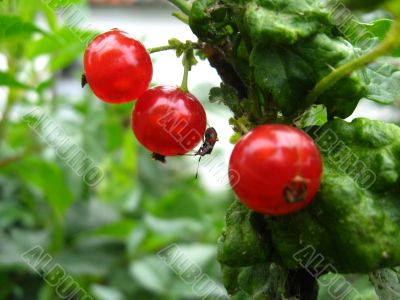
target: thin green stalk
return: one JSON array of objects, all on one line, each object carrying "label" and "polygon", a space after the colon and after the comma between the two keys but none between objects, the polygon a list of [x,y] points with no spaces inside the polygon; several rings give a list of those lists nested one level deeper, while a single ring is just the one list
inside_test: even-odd
[{"label": "thin green stalk", "polygon": [[[164,51],[172,50],[176,50],[180,47],[177,45],[164,45],[166,46],[161,46],[147,49],[148,53],[151,54]],[[190,44],[190,49],[201,49],[201,45],[198,43],[190,41],[186,41],[186,45],[183,43],[181,43],[182,45],[183,46],[189,48],[189,47],[187,47],[187,43],[191,43]]]},{"label": "thin green stalk", "polygon": [[327,76],[320,81],[309,94],[306,100],[306,106],[312,105],[324,92],[333,87],[336,83],[346,76],[359,69],[364,67],[369,64],[373,62],[380,57],[392,51],[399,45],[400,29],[400,21],[396,20],[393,24],[391,29],[382,43],[375,48],[370,52],[338,68],[333,71]]},{"label": "thin green stalk", "polygon": [[[2,143],[3,142],[5,138],[6,128],[8,124],[9,115],[18,97],[18,92],[15,88],[10,88],[9,91],[7,101],[4,108],[1,120],[0,121],[0,143]],[[9,53],[8,58],[8,62],[9,68],[8,72],[12,75],[16,75],[17,73],[17,58],[13,57],[11,53]]]},{"label": "thin green stalk", "polygon": [[3,112],[2,118],[0,122],[0,143],[4,140],[5,136],[6,126],[7,126],[9,114],[15,102],[16,98],[12,90],[10,90],[9,93],[8,99]]},{"label": "thin green stalk", "polygon": [[189,16],[191,12],[191,4],[185,0],[168,0],[169,2],[173,4],[178,8],[185,14]]},{"label": "thin green stalk", "polygon": [[247,125],[242,124],[244,123],[239,122],[237,123],[241,131],[245,134],[249,133],[250,130],[245,126]]},{"label": "thin green stalk", "polygon": [[184,70],[183,79],[180,87],[183,91],[187,92],[189,91],[188,86],[188,82],[189,72],[191,68],[191,67],[188,57],[187,53],[184,53],[183,60]]},{"label": "thin green stalk", "polygon": [[159,52],[171,50],[175,50],[176,48],[175,46],[171,45],[166,45],[168,46],[163,46],[151,48],[147,49],[148,53],[151,54]]},{"label": "thin green stalk", "polygon": [[172,14],[172,15],[182,22],[188,25],[189,25],[189,19],[186,15],[181,12],[175,12],[173,13]]}]

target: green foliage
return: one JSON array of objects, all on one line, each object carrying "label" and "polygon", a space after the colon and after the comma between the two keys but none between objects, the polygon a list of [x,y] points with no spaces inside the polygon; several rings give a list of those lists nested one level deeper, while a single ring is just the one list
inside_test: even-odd
[{"label": "green foliage", "polygon": [[43,33],[45,32],[32,23],[24,21],[18,16],[10,15],[0,15],[0,40],[4,41],[4,40],[16,38],[26,38],[30,36],[35,33]]},{"label": "green foliage", "polygon": [[4,72],[0,72],[0,86],[6,86],[12,88],[20,88],[25,89],[29,88],[29,86],[15,79],[11,74]]},{"label": "green foliage", "polygon": [[269,249],[264,248],[262,237],[260,235],[254,228],[257,224],[257,220],[253,219],[246,208],[239,204],[234,205],[228,210],[226,220],[226,230],[223,232],[219,241],[218,259],[222,264],[234,267],[249,266],[267,261],[269,254]]}]

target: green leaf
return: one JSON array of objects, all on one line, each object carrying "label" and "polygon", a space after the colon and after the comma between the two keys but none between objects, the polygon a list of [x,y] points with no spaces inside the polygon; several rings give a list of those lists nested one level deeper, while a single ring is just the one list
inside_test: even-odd
[{"label": "green leaf", "polygon": [[16,80],[12,74],[0,71],[0,86],[6,86],[12,88],[17,88],[28,89],[31,88],[27,85]]},{"label": "green leaf", "polygon": [[63,249],[55,258],[55,261],[63,267],[70,276],[80,276],[84,275],[88,276],[101,277],[106,276],[109,272],[111,267],[123,258],[124,252],[113,245],[114,247],[97,242],[92,244],[89,243],[85,244],[81,243],[72,249],[68,248]]},{"label": "green leaf", "polygon": [[[278,107],[285,113],[289,115],[306,108],[303,103],[307,95],[317,82],[330,73],[332,69],[355,57],[354,50],[348,42],[338,38],[331,38],[324,34],[320,34],[291,46],[271,46],[260,44],[255,47],[250,56],[250,63],[254,68],[254,76],[257,84],[266,94],[271,93]],[[354,72],[351,76],[346,77],[320,97],[319,103],[326,105],[329,116],[347,117],[353,112],[361,98],[366,95],[366,89],[362,83],[358,72]]]},{"label": "green leaf", "polygon": [[329,11],[318,1],[296,0],[266,0],[262,1],[250,1],[246,8],[244,19],[244,24],[250,34],[252,41],[256,44],[260,42],[269,42],[288,45],[291,45],[318,32],[324,31],[328,32],[331,25],[329,19]]},{"label": "green leaf", "polygon": [[[353,24],[349,25],[346,31],[346,36],[353,45],[367,51],[371,51],[372,47],[377,46],[379,42],[383,41],[390,30],[393,24],[393,20],[389,19],[379,19],[369,23],[363,23],[352,20]],[[393,51],[392,54],[394,56],[400,56],[400,48]]]},{"label": "green leaf", "polygon": [[63,173],[58,165],[54,163],[45,162],[31,159],[33,160],[29,160],[29,168],[35,169],[35,172],[26,172],[24,167],[19,172],[19,176],[24,180],[27,185],[30,185],[40,190],[58,217],[62,217],[63,215],[73,202],[72,194],[65,183],[65,178]]},{"label": "green leaf", "polygon": [[92,236],[99,236],[115,238],[120,239],[126,239],[133,229],[136,223],[131,220],[125,220],[123,219],[115,223],[107,224],[101,227],[94,230],[93,232],[89,233],[91,237]]},{"label": "green leaf", "polygon": [[32,59],[40,55],[47,54],[51,54],[50,69],[54,71],[61,69],[70,64],[78,57],[82,55],[87,45],[87,42],[97,33],[90,31],[83,31],[77,28],[67,27],[62,27],[52,35],[45,36],[29,44],[27,49],[28,57]]},{"label": "green leaf", "polygon": [[400,58],[393,58],[385,57],[387,58],[382,58],[375,62],[369,65],[363,72],[363,78],[368,86],[368,95],[365,97],[376,102],[384,104],[389,104],[396,103],[400,98]]},{"label": "green leaf", "polygon": [[193,2],[189,22],[191,28],[198,38],[209,43],[215,43],[227,37],[228,36],[235,35],[237,31],[236,26],[232,21],[232,17],[228,9],[229,8],[219,1],[215,0],[197,0]]},{"label": "green leaf", "polygon": [[366,29],[381,41],[383,41],[384,40],[392,25],[393,24],[393,20],[387,19],[380,19],[373,22],[365,24],[362,24]]},{"label": "green leaf", "polygon": [[24,230],[13,228],[10,232],[6,234],[1,231],[0,234],[0,239],[2,242],[0,245],[0,267],[11,267],[15,268],[17,266],[23,269],[30,269],[29,265],[28,265],[21,259],[21,255],[25,252],[39,245],[43,248],[45,248],[49,245],[50,236],[49,232],[44,230],[40,231],[28,230]]},{"label": "green leaf", "polygon": [[165,293],[168,289],[168,282],[170,281],[171,273],[167,265],[163,264],[159,258],[155,256],[147,256],[133,263],[130,267],[131,276],[132,276],[134,280],[147,289],[157,292],[161,293]]},{"label": "green leaf", "polygon": [[92,288],[92,292],[96,299],[101,300],[123,300],[124,298],[122,292],[117,289],[106,286],[95,284]]},{"label": "green leaf", "polygon": [[346,6],[347,7],[351,9],[359,9],[369,11],[377,8],[378,7],[383,5],[388,0],[344,0],[343,2]]},{"label": "green leaf", "polygon": [[235,202],[229,209],[226,216],[226,224],[218,243],[218,260],[221,264],[233,267],[249,266],[265,262],[270,254],[268,250],[263,247],[263,243],[260,237],[256,232],[257,224],[257,218],[253,215],[242,205],[238,202]]},{"label": "green leaf", "polygon": [[373,272],[369,274],[370,280],[374,286],[379,299],[390,300],[396,300],[400,298],[400,267],[396,268],[391,268],[379,270]]},{"label": "green leaf", "polygon": [[323,105],[313,105],[310,107],[302,114],[294,120],[295,125],[300,128],[305,128],[311,126],[322,126],[328,121],[326,107]]},{"label": "green leaf", "polygon": [[0,40],[4,40],[17,37],[24,38],[28,37],[35,33],[45,34],[45,32],[38,27],[32,23],[24,21],[18,16],[10,15],[0,15]]},{"label": "green leaf", "polygon": [[301,102],[309,90],[311,90],[314,84],[318,80],[313,80],[316,76],[311,66],[301,57],[289,49],[283,48],[270,47],[259,45],[253,51],[250,58],[251,65],[254,67],[254,74],[256,82],[262,89],[266,93],[272,94],[275,102],[286,114],[290,114],[301,108]]},{"label": "green leaf", "polygon": [[231,86],[221,83],[220,87],[215,87],[210,90],[209,95],[209,101],[212,103],[223,104],[227,106],[235,113],[240,113],[241,110],[240,105],[239,96],[237,90]]}]

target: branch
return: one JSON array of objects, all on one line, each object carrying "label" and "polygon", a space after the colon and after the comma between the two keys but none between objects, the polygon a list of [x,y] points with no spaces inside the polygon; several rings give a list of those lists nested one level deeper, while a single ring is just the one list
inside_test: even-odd
[{"label": "branch", "polygon": [[189,16],[191,11],[191,7],[192,7],[190,3],[189,3],[185,0],[168,0],[169,2],[173,4],[178,8],[185,14],[188,16]]},{"label": "branch", "polygon": [[392,51],[399,45],[400,27],[400,20],[395,20],[393,24],[391,29],[382,43],[369,53],[366,54],[344,65],[333,71],[327,76],[320,81],[309,94],[306,99],[306,106],[310,106],[325,92],[329,89],[333,87],[336,83],[346,76],[359,69],[364,67],[369,64],[373,62],[380,57]]},{"label": "branch", "polygon": [[27,149],[20,153],[6,158],[0,160],[0,168],[6,167],[7,166],[15,162],[16,162],[25,158],[29,155],[33,153],[37,152],[41,150],[41,147],[37,145]]}]

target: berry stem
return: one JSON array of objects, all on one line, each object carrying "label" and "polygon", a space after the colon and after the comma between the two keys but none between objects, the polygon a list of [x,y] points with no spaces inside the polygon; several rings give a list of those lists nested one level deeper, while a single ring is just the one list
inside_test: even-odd
[{"label": "berry stem", "polygon": [[185,0],[168,0],[169,2],[173,4],[178,8],[185,14],[189,16],[191,11],[191,7],[192,7],[190,3]]},{"label": "berry stem", "polygon": [[164,51],[171,50],[175,50],[176,48],[177,47],[172,45],[168,45],[166,46],[162,46],[158,47],[150,48],[147,49],[148,53],[151,54]]},{"label": "berry stem", "polygon": [[329,89],[333,87],[336,83],[346,76],[359,69],[362,68],[371,63],[380,57],[394,50],[400,43],[400,20],[394,20],[392,27],[383,42],[376,47],[370,52],[334,70],[327,76],[317,83],[317,84],[314,88],[309,94],[306,99],[306,105],[309,106],[316,102],[317,99],[325,92]]},{"label": "berry stem", "polygon": [[188,82],[189,72],[191,69],[191,65],[188,54],[188,51],[186,51],[183,56],[183,60],[182,60],[184,68],[184,72],[182,82],[180,87],[184,92],[188,92],[189,91],[188,86]]},{"label": "berry stem", "polygon": [[[179,45],[175,45],[175,44],[173,45],[168,45],[151,48],[148,48],[147,50],[149,54],[151,54],[164,51],[172,50],[176,50],[181,46]],[[190,43],[190,49],[201,49],[201,45],[198,43],[190,41],[185,42],[188,43]],[[184,45],[186,45],[185,44],[181,42],[181,45]]]}]

